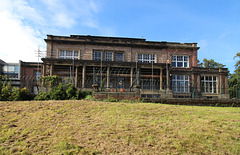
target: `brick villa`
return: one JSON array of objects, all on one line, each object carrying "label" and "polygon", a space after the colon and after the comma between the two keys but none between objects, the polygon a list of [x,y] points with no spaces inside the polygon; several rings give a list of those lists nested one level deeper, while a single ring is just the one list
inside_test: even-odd
[{"label": "brick villa", "polygon": [[125,92],[134,91],[134,86],[139,86],[142,97],[152,96],[161,98],[164,97],[173,98],[171,97],[182,98],[229,98],[228,89],[228,80],[227,78],[228,72],[227,68],[206,68],[198,67],[197,60],[197,53],[199,48],[196,43],[186,43],[166,42],[148,41],[145,39],[133,38],[111,37],[77,35],[61,36],[48,35],[45,41],[47,44],[47,54],[45,58],[42,58],[43,63],[42,74],[44,76],[58,75],[63,81],[67,81],[71,80],[79,89],[93,89],[93,84],[98,85],[103,90],[107,92],[124,90]]}]

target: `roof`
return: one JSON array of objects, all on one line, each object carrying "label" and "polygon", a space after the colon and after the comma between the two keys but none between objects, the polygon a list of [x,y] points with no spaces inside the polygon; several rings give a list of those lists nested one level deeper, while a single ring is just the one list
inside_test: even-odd
[{"label": "roof", "polygon": [[106,45],[127,46],[137,46],[153,48],[187,48],[194,49],[198,50],[197,43],[182,43],[176,42],[156,41],[148,41],[145,39],[141,38],[137,38],[117,37],[98,36],[84,35],[79,35],[61,36],[47,35],[47,39],[44,40],[48,43],[53,42],[54,42],[62,44],[102,44]]},{"label": "roof", "polygon": [[2,65],[6,63],[5,61],[4,63],[4,61],[0,59],[0,65]]}]

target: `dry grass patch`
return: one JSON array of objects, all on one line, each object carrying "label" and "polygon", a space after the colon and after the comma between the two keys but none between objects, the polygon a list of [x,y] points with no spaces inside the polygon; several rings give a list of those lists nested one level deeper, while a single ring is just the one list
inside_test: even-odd
[{"label": "dry grass patch", "polygon": [[132,153],[137,154],[210,154],[240,154],[240,112],[239,108],[222,107],[214,107],[180,106],[156,104],[144,103],[113,103],[105,102],[80,100],[82,101],[45,101],[1,102],[0,105],[0,154],[62,154],[128,154]]}]

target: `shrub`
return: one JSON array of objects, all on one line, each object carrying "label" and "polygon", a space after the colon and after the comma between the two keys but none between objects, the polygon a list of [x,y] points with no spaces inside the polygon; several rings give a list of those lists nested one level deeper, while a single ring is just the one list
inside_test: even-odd
[{"label": "shrub", "polygon": [[77,100],[82,99],[83,99],[87,97],[88,95],[92,96],[92,91],[82,91],[78,90],[76,94],[76,99],[79,99]]},{"label": "shrub", "polygon": [[50,100],[51,98],[50,97],[50,93],[48,92],[44,92],[40,93],[36,96],[35,96],[34,100]]},{"label": "shrub", "polygon": [[53,87],[51,90],[50,94],[50,98],[53,100],[66,100],[67,98],[66,89],[62,83],[58,83],[60,84],[56,87]]},{"label": "shrub", "polygon": [[12,91],[11,98],[9,100],[17,101],[21,100],[20,93],[20,89],[16,87],[15,88],[14,87]]},{"label": "shrub", "polygon": [[92,95],[88,95],[84,98],[87,100],[94,100],[94,97]]},{"label": "shrub", "polygon": [[34,95],[30,93],[28,89],[25,87],[21,89],[20,92],[20,100],[30,100],[34,99]]},{"label": "shrub", "polygon": [[1,92],[0,96],[0,100],[4,101],[8,101],[11,97],[11,92],[12,94],[11,89],[11,85],[9,82],[7,85],[3,86]]},{"label": "shrub", "polygon": [[72,85],[74,84],[70,83],[68,84],[67,85],[66,91],[67,99],[76,99],[77,92],[77,88]]}]

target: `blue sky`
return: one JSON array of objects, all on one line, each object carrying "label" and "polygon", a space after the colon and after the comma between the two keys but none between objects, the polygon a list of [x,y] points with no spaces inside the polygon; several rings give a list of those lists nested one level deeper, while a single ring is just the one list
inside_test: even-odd
[{"label": "blue sky", "polygon": [[230,72],[234,72],[234,65],[237,60],[232,60],[236,53],[240,51],[240,0],[203,0],[199,1],[187,0],[101,0],[0,0],[0,37],[1,41],[0,52],[0,59],[9,62],[18,62],[18,60],[29,61],[38,61],[35,53],[39,47],[43,51],[47,50],[43,39],[46,38],[46,34],[59,35],[66,35],[68,36],[72,34],[106,36],[129,37],[144,38],[150,41],[187,42],[196,42],[200,48],[198,55],[199,61],[204,58],[211,59],[226,65],[229,68]]}]

